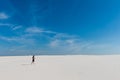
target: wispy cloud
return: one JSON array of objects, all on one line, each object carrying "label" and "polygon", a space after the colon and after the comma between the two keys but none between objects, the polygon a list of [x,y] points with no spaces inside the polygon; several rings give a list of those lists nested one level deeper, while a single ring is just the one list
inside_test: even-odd
[{"label": "wispy cloud", "polygon": [[0,27],[8,27],[12,29],[13,31],[18,29],[22,28],[22,25],[13,24],[7,23],[0,23]]},{"label": "wispy cloud", "polygon": [[30,27],[26,29],[26,32],[31,33],[39,33],[43,32],[43,30],[37,27]]},{"label": "wispy cloud", "polygon": [[[42,33],[42,35],[38,35],[38,37],[43,38],[47,37],[45,38],[47,38],[47,42],[43,44],[48,46],[45,47],[48,49],[52,49],[49,51],[53,51],[51,50],[55,51],[59,51],[59,52],[63,51],[67,53],[69,52],[70,53],[78,53],[83,49],[88,47],[91,43],[91,42],[86,41],[82,40],[79,36],[66,34],[67,33],[59,33],[49,30],[42,29],[38,27],[30,27],[26,29],[26,32],[29,33],[34,33],[32,34],[37,33]],[[47,33],[50,34],[54,34],[52,36],[48,35],[44,35]],[[29,36],[29,35],[34,37],[35,36],[31,34],[27,35]]]},{"label": "wispy cloud", "polygon": [[10,42],[11,42],[15,43],[16,42],[21,44],[32,45],[35,43],[34,40],[34,39],[23,37],[19,36],[15,37],[10,37],[0,36],[0,39],[3,40]]},{"label": "wispy cloud", "polygon": [[[27,47],[31,47],[31,50],[35,51],[32,47],[36,48],[38,52],[41,52],[51,54],[51,53],[54,54],[67,54],[65,53],[72,54],[77,54],[77,53],[79,54],[91,51],[91,52],[96,50],[101,49],[108,47],[109,46],[104,46],[104,44],[98,45],[100,44],[95,44],[94,42],[88,41],[85,40],[76,35],[72,35],[65,33],[60,33],[49,30],[47,30],[37,27],[29,27],[25,29],[22,34],[15,36],[12,37],[0,36],[0,40],[3,40],[9,42],[16,43],[14,42],[21,44],[21,46],[27,45],[25,46]],[[22,26],[16,26],[12,27],[12,30],[16,30],[22,28]],[[24,47],[20,47],[21,48],[19,49],[24,50]],[[11,49],[15,49],[14,50],[19,48],[15,47]],[[41,48],[44,49],[45,50],[41,50]],[[46,48],[42,48],[43,46]],[[5,24],[8,25],[10,24]],[[48,35],[49,34],[51,35]],[[46,41],[43,41],[44,40]],[[40,44],[42,45],[39,45]],[[33,46],[30,46],[31,45]]]},{"label": "wispy cloud", "polygon": [[5,23],[0,23],[0,27],[6,26],[9,27],[15,26],[13,24]]},{"label": "wispy cloud", "polygon": [[48,30],[45,30],[41,28],[37,27],[30,27],[26,29],[25,32],[32,33],[48,33],[55,34],[56,32]]},{"label": "wispy cloud", "polygon": [[53,37],[55,38],[52,38],[49,44],[49,47],[54,50],[56,50],[62,53],[62,52],[66,53],[70,53],[68,54],[73,53],[78,53],[82,52],[83,49],[87,49],[87,47],[91,45],[91,42],[81,40],[79,37],[73,35],[63,34],[58,34]]},{"label": "wispy cloud", "polygon": [[0,14],[0,19],[8,19],[10,17],[8,15],[2,12]]},{"label": "wispy cloud", "polygon": [[61,35],[57,36],[57,35],[51,39],[48,45],[50,49],[50,53],[51,51],[54,55],[55,53],[64,54],[102,54],[103,52],[110,53],[111,49],[113,50],[115,48],[111,45],[107,44],[103,44],[97,43],[93,41],[80,40],[82,39],[80,38],[71,36],[71,35],[66,36],[66,35],[59,36]]},{"label": "wispy cloud", "polygon": [[15,25],[12,29],[12,30],[16,30],[22,28],[22,26],[20,25],[16,26]]}]

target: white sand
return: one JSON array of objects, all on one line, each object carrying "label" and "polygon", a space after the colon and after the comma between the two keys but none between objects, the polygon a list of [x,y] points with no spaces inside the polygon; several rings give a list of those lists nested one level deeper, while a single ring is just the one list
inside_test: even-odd
[{"label": "white sand", "polygon": [[84,56],[37,56],[36,59],[36,63],[31,65],[31,56],[25,56],[17,57],[19,56],[9,57],[0,57],[0,80],[120,80],[120,56],[100,56],[86,56],[82,55]]}]

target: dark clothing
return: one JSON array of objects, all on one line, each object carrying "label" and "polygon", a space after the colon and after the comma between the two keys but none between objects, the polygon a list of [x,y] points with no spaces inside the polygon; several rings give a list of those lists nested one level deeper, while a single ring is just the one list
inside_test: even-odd
[{"label": "dark clothing", "polygon": [[35,61],[35,56],[33,55],[32,59],[32,63],[36,62]]}]

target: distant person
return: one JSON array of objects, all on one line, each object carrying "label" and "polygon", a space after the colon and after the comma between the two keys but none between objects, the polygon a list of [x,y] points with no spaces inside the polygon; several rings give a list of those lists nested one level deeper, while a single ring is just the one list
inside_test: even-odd
[{"label": "distant person", "polygon": [[35,55],[33,55],[32,58],[32,64],[35,63]]}]

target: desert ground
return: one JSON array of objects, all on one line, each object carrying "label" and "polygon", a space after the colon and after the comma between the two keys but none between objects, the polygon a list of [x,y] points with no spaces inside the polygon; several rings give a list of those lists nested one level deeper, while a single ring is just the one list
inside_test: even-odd
[{"label": "desert ground", "polygon": [[0,80],[120,80],[120,55],[69,55],[67,56],[63,55],[59,56],[55,55],[56,56],[52,55],[54,56],[36,56],[36,62],[33,64],[31,64],[31,57],[33,56],[1,56],[0,59]]}]

